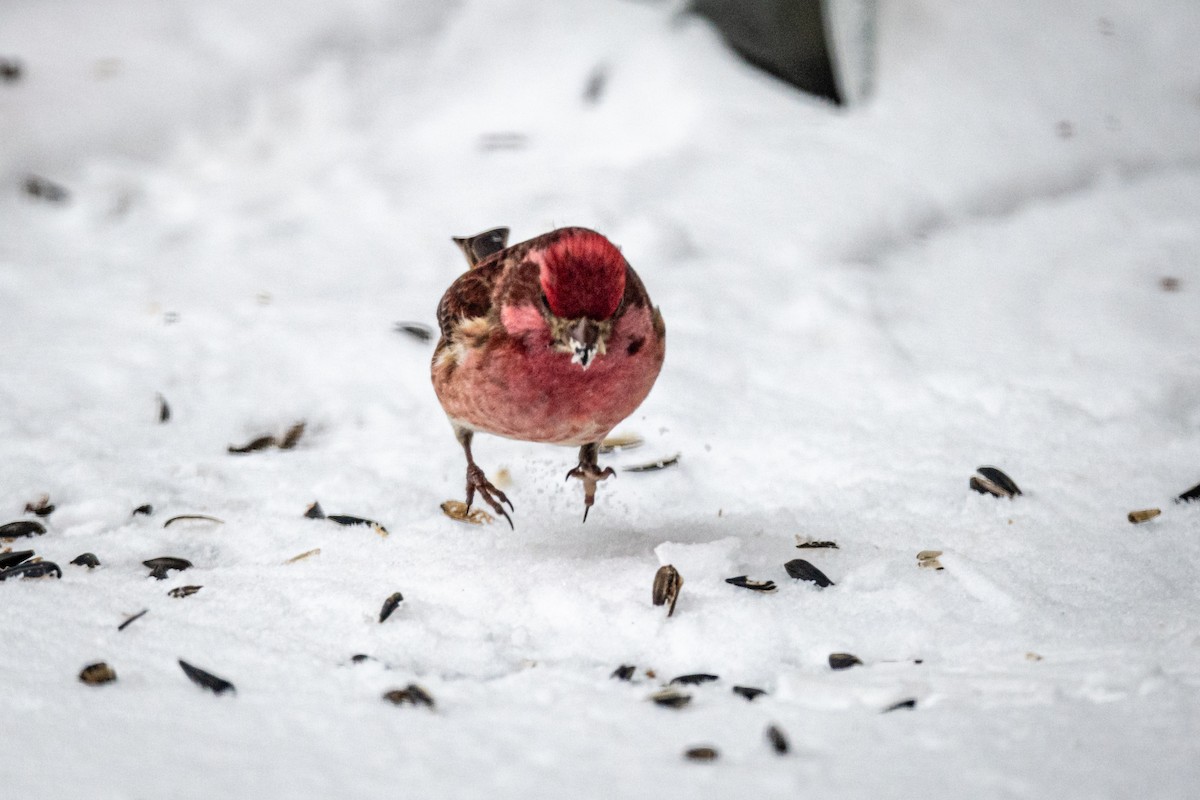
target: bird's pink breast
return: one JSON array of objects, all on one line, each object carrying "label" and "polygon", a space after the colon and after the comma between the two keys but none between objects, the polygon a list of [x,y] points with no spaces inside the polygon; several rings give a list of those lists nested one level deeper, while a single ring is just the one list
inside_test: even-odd
[{"label": "bird's pink breast", "polygon": [[508,335],[490,339],[483,347],[468,350],[447,380],[434,380],[440,400],[451,419],[475,429],[515,439],[577,446],[600,440],[640,405],[653,386],[663,361],[664,343],[655,333],[649,308],[633,308],[616,322],[604,356],[597,357],[586,370],[571,360],[571,354],[553,351],[546,324],[536,308],[525,305],[505,308],[501,318]]}]

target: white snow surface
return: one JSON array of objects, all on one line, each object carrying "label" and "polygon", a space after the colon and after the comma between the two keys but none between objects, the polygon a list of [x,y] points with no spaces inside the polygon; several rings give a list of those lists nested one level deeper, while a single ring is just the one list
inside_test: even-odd
[{"label": "white snow surface", "polygon": [[[1192,0],[883,2],[876,96],[859,107],[837,110],[741,64],[710,25],[674,3],[505,0],[304,2],[8,0],[0,11],[0,55],[20,58],[25,78],[0,86],[0,523],[45,492],[56,506],[44,535],[10,543],[62,565],[62,579],[0,582],[5,798],[523,797],[1185,798],[1200,784],[1200,505],[1171,502],[1200,479],[1200,11]],[[449,237],[509,224],[515,242],[567,224],[594,226],[619,244],[661,307],[669,330],[666,366],[650,398],[622,427],[647,443],[602,461],[620,467],[681,453],[679,466],[605,481],[586,525],[571,450],[478,436],[474,454],[493,478],[507,469],[516,525],[469,526],[444,517],[438,504],[462,497],[464,461],[428,382],[431,346],[391,330],[395,320],[432,321],[441,292],[465,266]],[[719,675],[677,711],[646,700],[669,678],[698,671]],[[970,492],[967,480],[981,464],[1001,466],[1025,491],[1012,502]],[[297,448],[231,456],[225,449],[305,420]],[[685,579],[674,617],[650,603],[654,571],[670,562]],[[383,523],[391,535],[302,517],[310,502]],[[237,695],[214,696],[186,680],[180,658],[234,682]],[[67,186],[69,202],[54,204],[21,193],[29,172]],[[416,682],[436,699],[435,709],[391,706],[380,695]],[[837,583],[825,589],[787,577],[783,563],[806,557]],[[158,582],[140,562],[164,554],[195,564]],[[119,674],[112,685],[84,686],[79,669],[103,659]],[[723,582],[735,574],[777,581],[778,592],[762,595]],[[773,723],[790,737],[790,753],[776,756],[763,736]],[[795,550],[795,536],[837,541],[838,550]],[[942,549],[942,572],[917,568],[915,554]],[[853,652],[865,665],[832,672],[831,652]],[[186,513],[214,514],[224,525],[163,522]],[[683,758],[697,744],[720,750],[711,764]],[[1135,527],[1125,514],[1153,506],[1163,515]],[[399,590],[405,600],[380,624],[382,600]],[[68,563],[85,550],[102,561],[94,571]],[[767,691],[751,703],[730,691],[737,684]],[[638,665],[631,683],[609,678],[620,664]],[[180,600],[166,591],[190,583],[204,589]],[[597,102],[583,95],[603,75]]]}]

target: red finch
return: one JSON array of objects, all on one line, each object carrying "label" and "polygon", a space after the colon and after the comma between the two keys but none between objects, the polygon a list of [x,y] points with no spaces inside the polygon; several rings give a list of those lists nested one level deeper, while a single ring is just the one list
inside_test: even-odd
[{"label": "red finch", "polygon": [[665,326],[637,274],[610,240],[589,229],[574,227],[559,229],[507,248],[508,229],[501,228],[458,240],[471,268],[450,285],[436,310],[441,336],[432,360],[432,383],[466,456],[466,504],[469,509],[476,492],[512,525],[502,503],[513,504],[490,482],[472,457],[471,444],[476,430],[525,441],[580,446],[578,465],[566,475],[584,482],[585,522],[599,482],[614,474],[612,467],[601,470],[597,462],[600,442],[647,397],[659,373],[665,354]]}]

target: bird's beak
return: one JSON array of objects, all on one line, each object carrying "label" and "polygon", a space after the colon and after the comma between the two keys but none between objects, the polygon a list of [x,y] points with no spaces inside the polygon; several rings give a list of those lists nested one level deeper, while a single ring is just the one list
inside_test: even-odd
[{"label": "bird's beak", "polygon": [[586,318],[580,318],[572,327],[570,331],[570,345],[572,353],[572,363],[579,363],[583,369],[587,369],[598,353],[603,354],[603,348],[600,342],[600,333],[598,323]]},{"label": "bird's beak", "polygon": [[579,363],[586,370],[595,356],[596,348],[594,344],[590,345],[586,345],[576,339],[571,338],[572,358],[572,363]]}]

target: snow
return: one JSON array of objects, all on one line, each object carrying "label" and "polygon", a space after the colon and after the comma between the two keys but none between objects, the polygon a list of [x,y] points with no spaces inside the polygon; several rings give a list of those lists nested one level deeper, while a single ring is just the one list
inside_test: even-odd
[{"label": "snow", "polygon": [[[9,2],[0,14],[0,54],[21,58],[26,77],[0,91],[0,524],[45,492],[56,506],[44,536],[13,542],[63,566],[62,580],[0,582],[6,797],[776,797],[1190,797],[1199,778],[1200,506],[1170,500],[1200,480],[1200,61],[1200,8],[1188,1],[1083,0],[1028,8],[999,1],[882,3],[877,96],[847,111],[804,97],[737,61],[708,24],[669,2],[278,2]],[[520,240],[568,223],[596,227],[621,245],[667,318],[668,360],[654,393],[622,429],[645,436],[645,446],[601,459],[619,468],[681,453],[679,466],[605,481],[585,526],[572,451],[479,436],[474,454],[492,477],[507,469],[516,525],[466,526],[443,517],[438,504],[462,496],[463,458],[428,383],[430,345],[391,331],[395,320],[432,321],[439,294],[466,265],[449,239],[502,223]],[[646,700],[668,678],[697,671],[720,675],[677,711]],[[1026,493],[1010,502],[969,492],[966,481],[979,464],[999,465]],[[230,456],[225,449],[301,421],[308,425],[297,448]],[[674,617],[649,602],[655,570],[671,562],[685,579]],[[391,535],[302,517],[311,504],[380,521]],[[234,682],[237,695],[216,697],[186,680],[179,658]],[[72,192],[64,205],[22,195],[25,174],[46,175]],[[380,695],[415,682],[429,690],[436,709],[390,706]],[[787,577],[783,563],[807,558],[837,583],[823,590]],[[140,562],[167,554],[196,565],[156,582]],[[75,676],[98,659],[117,670],[115,685],[86,687]],[[788,734],[792,752],[778,757],[763,737],[772,722]],[[739,574],[780,584],[766,595],[725,584]],[[839,550],[795,550],[795,536],[837,540]],[[916,568],[917,551],[941,549],[942,572]],[[831,672],[831,652],[854,652],[865,665]],[[696,744],[720,750],[708,765],[682,758]],[[383,625],[378,608],[396,590],[406,599]],[[225,523],[162,522],[185,513],[213,514]],[[1136,527],[1124,515],[1153,506],[1164,514]],[[93,571],[67,563],[87,550],[103,563]],[[640,668],[629,684],[608,677],[622,663]],[[730,691],[736,684],[768,691],[750,703]],[[166,591],[189,583],[205,588],[181,600]],[[172,419],[158,424],[160,392]],[[916,708],[880,713],[908,697]]]}]

